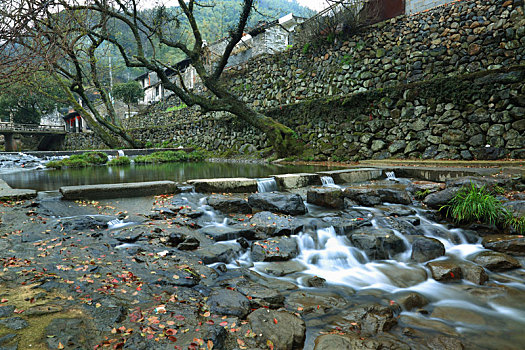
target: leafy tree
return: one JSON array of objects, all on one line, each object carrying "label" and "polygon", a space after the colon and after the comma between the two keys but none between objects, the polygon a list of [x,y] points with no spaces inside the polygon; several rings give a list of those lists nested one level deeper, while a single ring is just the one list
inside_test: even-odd
[{"label": "leafy tree", "polygon": [[144,97],[144,92],[140,83],[134,81],[130,81],[126,83],[117,84],[114,86],[113,91],[114,97],[120,100],[128,105],[128,117],[131,116],[131,104],[134,104]]},{"label": "leafy tree", "polygon": [[40,124],[41,116],[54,111],[55,107],[60,107],[65,105],[57,100],[65,96],[52,80],[41,75],[35,75],[14,83],[8,86],[4,86],[0,91],[0,119],[4,121],[12,121],[19,124]]}]

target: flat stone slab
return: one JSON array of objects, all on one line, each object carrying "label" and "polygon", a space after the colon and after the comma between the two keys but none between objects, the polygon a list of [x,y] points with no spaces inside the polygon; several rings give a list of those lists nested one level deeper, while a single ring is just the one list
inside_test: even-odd
[{"label": "flat stone slab", "polygon": [[237,193],[249,193],[257,191],[257,182],[255,179],[243,178],[219,178],[215,179],[201,179],[189,180],[188,183],[194,186],[196,192],[205,193],[214,192]]},{"label": "flat stone slab", "polygon": [[152,182],[142,182],[130,183],[108,184],[90,185],[74,186],[69,186],[61,187],[60,191],[64,199],[83,199],[87,198],[92,199],[122,198],[129,197],[137,197],[175,193],[179,191],[176,183],[171,181],[156,181]]},{"label": "flat stone slab", "polygon": [[0,180],[0,200],[14,200],[31,199],[37,197],[37,191],[29,189],[12,189],[4,180]]},{"label": "flat stone slab", "polygon": [[308,173],[298,173],[296,174],[292,174],[270,175],[275,179],[279,186],[279,188],[286,189],[292,189],[304,187],[314,185],[320,185],[321,183],[320,178],[318,174]]},{"label": "flat stone slab", "polygon": [[317,174],[321,176],[331,176],[335,183],[351,183],[368,181],[382,177],[383,173],[382,169],[372,168],[358,168],[356,169],[345,169],[341,170],[329,171],[318,172]]}]

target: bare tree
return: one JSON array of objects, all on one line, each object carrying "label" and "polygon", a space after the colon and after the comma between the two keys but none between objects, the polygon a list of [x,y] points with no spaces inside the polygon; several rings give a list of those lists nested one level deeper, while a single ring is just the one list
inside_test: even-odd
[{"label": "bare tree", "polygon": [[[293,131],[284,125],[251,108],[227,88],[221,78],[229,58],[235,47],[242,37],[255,0],[245,0],[242,5],[235,28],[231,28],[229,40],[221,56],[213,64],[208,64],[205,47],[196,16],[199,9],[210,3],[193,0],[177,0],[178,7],[169,10],[163,6],[157,7],[154,11],[142,12],[140,0],[17,0],[25,10],[28,3],[39,3],[41,11],[37,14],[25,12],[35,18],[32,22],[44,23],[48,28],[50,24],[44,21],[59,16],[61,20],[60,26],[65,26],[74,33],[72,41],[70,32],[67,38],[60,38],[65,53],[64,58],[73,63],[75,71],[71,73],[63,66],[57,71],[74,83],[69,88],[81,96],[85,93],[86,77],[90,76],[93,83],[100,92],[102,100],[109,98],[96,84],[97,71],[96,66],[98,50],[108,43],[116,47],[128,67],[140,67],[156,73],[164,88],[173,92],[188,106],[199,106],[203,112],[216,111],[224,111],[232,113],[245,122],[264,132],[278,155],[283,156],[296,153],[301,150],[301,145]],[[178,50],[191,60],[191,64],[199,76],[206,93],[198,93],[185,86],[181,72],[177,72],[181,78],[172,82],[165,69],[172,66],[161,61],[156,53],[158,48],[163,46]],[[116,27],[123,28],[131,34],[134,43],[124,42],[115,32]],[[87,59],[91,68],[88,75],[79,60],[80,56]],[[105,125],[95,114],[95,119],[111,130],[111,125]],[[50,37],[46,40],[52,41],[55,37]]]},{"label": "bare tree", "polygon": [[[66,94],[66,99],[84,118],[93,131],[110,147],[116,148],[121,146],[138,147],[143,144],[131,137],[120,125],[107,89],[101,82],[97,52],[105,40],[89,35],[78,23],[95,23],[100,19],[88,12],[65,12],[58,2],[50,1],[37,1],[13,0],[10,4],[0,10],[1,70],[0,80],[6,82],[13,80],[22,80],[29,72],[44,71],[51,75]],[[88,89],[92,89],[101,98],[94,102],[89,96]],[[97,105],[99,100],[104,105],[108,115],[102,115]],[[77,96],[85,103],[79,103]]]}]

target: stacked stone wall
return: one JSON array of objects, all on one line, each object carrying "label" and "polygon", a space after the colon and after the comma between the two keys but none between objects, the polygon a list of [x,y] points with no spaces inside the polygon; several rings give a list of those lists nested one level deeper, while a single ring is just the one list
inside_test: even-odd
[{"label": "stacked stone wall", "polygon": [[[505,149],[500,153],[515,157],[523,157],[525,96],[522,68],[506,71],[510,67],[525,67],[525,20],[522,0],[459,1],[418,15],[399,17],[376,25],[362,33],[333,43],[315,43],[249,62],[225,73],[224,80],[243,100],[293,128],[311,151],[314,159],[353,159],[394,157],[453,158],[470,159],[486,144]],[[265,135],[223,113],[212,113],[202,116],[194,108],[167,113],[168,101],[152,109],[147,117],[139,116],[131,121],[135,136],[153,144],[170,142],[175,146],[199,146],[215,152],[250,152],[268,147]],[[82,143],[69,141],[67,147],[77,146]]]}]

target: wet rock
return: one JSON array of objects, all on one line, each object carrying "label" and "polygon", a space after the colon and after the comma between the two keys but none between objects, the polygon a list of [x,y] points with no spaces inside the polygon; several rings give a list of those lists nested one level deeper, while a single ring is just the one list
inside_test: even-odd
[{"label": "wet rock", "polygon": [[243,318],[249,313],[250,309],[250,301],[243,295],[239,292],[227,289],[220,289],[212,292],[209,297],[207,301],[211,312],[222,315],[229,315],[238,317]]},{"label": "wet rock", "polygon": [[278,213],[293,215],[301,215],[306,213],[307,211],[306,207],[301,196],[297,194],[288,194],[280,193],[265,192],[249,195],[248,202],[251,208],[255,211],[268,211]]},{"label": "wet rock", "polygon": [[250,214],[253,211],[247,201],[241,198],[230,197],[221,195],[212,195],[207,198],[208,205],[215,209],[224,213]]},{"label": "wet rock", "polygon": [[166,244],[166,245],[170,246],[175,247],[184,241],[187,237],[187,236],[181,233],[175,232],[169,234]]},{"label": "wet rock", "polygon": [[372,226],[369,218],[364,217],[367,215],[358,214],[353,216],[352,214],[350,218],[344,217],[326,217],[322,218],[321,222],[316,229],[328,227],[333,226],[336,232],[341,235],[345,235],[350,234],[355,230],[359,228],[368,226]]},{"label": "wet rock", "polygon": [[342,190],[338,188],[324,187],[318,187],[307,190],[307,201],[308,203],[328,208],[341,209],[343,208],[343,203]]},{"label": "wet rock", "polygon": [[193,250],[197,249],[200,245],[200,241],[197,238],[193,237],[186,237],[183,242],[182,242],[177,245],[177,249],[182,250]]},{"label": "wet rock", "polygon": [[457,187],[469,187],[473,185],[479,188],[484,187],[491,189],[497,185],[502,187],[506,187],[510,184],[510,180],[508,178],[494,177],[467,176],[463,177],[457,178],[446,181],[446,188]]},{"label": "wet rock", "polygon": [[460,267],[462,272],[463,278],[471,282],[476,284],[481,285],[488,281],[489,277],[484,268],[478,265],[471,263],[462,261],[458,263]]},{"label": "wet rock", "polygon": [[[8,343],[17,337],[17,335],[15,334],[7,334],[4,336],[0,337],[0,345],[4,345],[4,344]],[[9,346],[8,348],[4,347],[0,347],[0,349],[9,349]],[[16,350],[17,348],[15,345],[14,348]]]},{"label": "wet rock", "polygon": [[405,250],[405,245],[402,239],[394,234],[393,231],[389,230],[370,228],[365,227],[354,231],[347,236],[355,247],[364,251],[370,259],[387,259]]},{"label": "wet rock", "polygon": [[123,306],[114,307],[110,307],[100,306],[102,307],[92,309],[92,314],[95,321],[94,323],[97,329],[101,331],[110,331],[114,326],[116,324],[124,320],[126,316],[126,310]]},{"label": "wet rock", "polygon": [[414,285],[419,284],[423,282],[427,279],[427,272],[424,268],[417,266],[410,267],[406,266],[402,268],[398,265],[385,264],[377,265],[377,269],[384,273],[390,279],[390,283],[401,288],[408,288]]},{"label": "wet rock", "polygon": [[411,259],[421,263],[427,261],[432,260],[445,254],[445,248],[443,244],[439,240],[428,237],[422,236],[415,239],[412,243],[412,250]]},{"label": "wet rock", "polygon": [[279,262],[270,262],[263,267],[262,266],[262,270],[266,273],[277,277],[281,277],[293,273],[303,271],[307,269],[304,265],[296,261],[281,261]]},{"label": "wet rock", "polygon": [[434,209],[438,209],[447,204],[456,194],[460,189],[456,187],[448,188],[444,190],[434,193],[427,195],[424,200],[423,203],[427,206]]},{"label": "wet rock", "polygon": [[477,160],[495,160],[504,158],[508,151],[504,149],[499,147],[479,147],[472,152]]},{"label": "wet rock", "polygon": [[385,202],[399,204],[411,204],[411,200],[404,186],[400,186],[400,188],[373,188],[361,187],[357,188],[353,187],[348,187],[343,190],[343,196],[358,204],[366,206],[374,206]]},{"label": "wet rock", "polygon": [[255,235],[255,231],[251,229],[247,228],[236,228],[225,226],[209,226],[201,229],[198,231],[201,233],[212,238],[213,240],[218,241],[234,240],[240,237],[248,238],[249,239],[253,239]]},{"label": "wet rock", "polygon": [[516,200],[518,201],[513,201],[505,202],[503,205],[508,209],[514,213],[517,217],[525,216],[525,200]]},{"label": "wet rock", "polygon": [[456,281],[462,279],[462,272],[460,267],[455,263],[449,260],[442,260],[438,261],[433,261],[426,264],[426,265],[430,270],[433,278],[438,281],[443,282]]},{"label": "wet rock", "polygon": [[204,215],[204,211],[198,207],[191,206],[187,206],[180,210],[179,211],[179,215],[194,219],[197,218],[202,217],[200,216]]},{"label": "wet rock", "polygon": [[284,261],[289,260],[297,256],[299,252],[297,243],[295,239],[286,237],[280,237],[267,240],[253,242],[251,248],[252,261]]},{"label": "wet rock", "polygon": [[284,296],[278,291],[274,289],[268,288],[260,284],[248,281],[243,281],[243,282],[236,284],[236,290],[247,297],[251,298],[250,301],[251,308],[267,307],[275,309],[279,308],[284,306]]},{"label": "wet rock", "polygon": [[465,348],[461,341],[457,338],[441,336],[437,335],[439,336],[434,336],[429,338],[427,342],[427,346],[432,350],[464,350]]},{"label": "wet rock", "polygon": [[521,267],[519,261],[509,255],[497,252],[490,251],[486,251],[478,254],[473,260],[473,262],[484,267],[485,268],[492,271],[499,272]]},{"label": "wet rock", "polygon": [[36,306],[30,308],[24,311],[24,316],[39,316],[51,314],[59,312],[63,310],[62,306],[57,305],[47,304],[46,305]]},{"label": "wet rock", "polygon": [[459,335],[455,328],[448,325],[440,321],[426,318],[421,316],[417,317],[411,315],[401,314],[399,318],[399,322],[405,325],[408,325],[415,328],[423,330],[431,330],[429,331],[440,333],[454,337]]},{"label": "wet rock", "polygon": [[301,308],[304,314],[313,313],[324,313],[327,311],[334,309],[341,309],[347,306],[347,300],[341,296],[327,290],[325,291],[300,290],[289,294],[286,298],[286,305],[294,309]]},{"label": "wet rock", "polygon": [[53,319],[45,329],[46,340],[47,344],[50,349],[57,349],[61,348],[60,343],[64,348],[71,349],[82,349],[93,348],[93,343],[97,343],[97,338],[94,331],[85,320],[77,318],[56,318],[58,319]]},{"label": "wet rock", "polygon": [[409,311],[413,309],[417,309],[425,306],[430,302],[427,298],[420,294],[415,292],[412,292],[397,298],[397,303],[405,310]]},{"label": "wet rock", "polygon": [[241,251],[241,247],[237,245],[216,243],[210,246],[202,247],[195,252],[200,259],[202,260],[204,264],[211,264],[217,262],[230,263],[234,258],[238,257]]},{"label": "wet rock", "polygon": [[286,311],[277,311],[261,308],[249,314],[247,318],[250,323],[252,329],[255,334],[263,334],[258,341],[262,347],[266,347],[267,340],[271,341],[276,349],[283,350],[291,350],[303,348],[306,335],[305,321],[293,314]]},{"label": "wet rock", "polygon": [[432,312],[431,317],[437,318],[454,322],[459,322],[468,324],[485,325],[486,322],[482,316],[472,311],[462,308],[442,306],[436,306]]},{"label": "wet rock", "polygon": [[310,277],[305,280],[305,284],[307,287],[311,287],[318,288],[325,286],[326,280],[323,278],[317,276],[313,276],[311,277]]},{"label": "wet rock", "polygon": [[15,310],[15,306],[10,305],[6,305],[4,306],[0,306],[0,318],[6,317],[11,315],[14,311]]},{"label": "wet rock", "polygon": [[499,252],[503,253],[507,253],[512,255],[525,256],[525,237],[520,235],[491,235],[483,237],[482,243],[483,247]]},{"label": "wet rock", "polygon": [[108,226],[108,222],[114,219],[114,217],[108,216],[82,216],[67,218],[62,218],[58,220],[55,226],[56,229],[62,229],[71,231],[74,230],[78,231],[89,230],[95,230],[106,229]]},{"label": "wet rock", "polygon": [[414,181],[407,187],[407,191],[412,192],[410,193],[416,194],[416,192],[425,193],[425,191],[427,195],[441,190],[445,189],[445,184],[437,182],[425,181]]},{"label": "wet rock", "polygon": [[29,326],[28,322],[20,317],[9,317],[11,318],[1,319],[0,321],[0,325],[2,325],[10,329],[15,330],[21,330]]},{"label": "wet rock", "polygon": [[368,304],[370,305],[360,306],[349,311],[342,312],[341,316],[344,318],[345,322],[349,324],[351,329],[354,327],[353,323],[357,323],[357,327],[359,327],[362,335],[371,336],[381,332],[386,332],[393,328],[397,323],[397,321],[392,308],[378,304]]},{"label": "wet rock", "polygon": [[351,350],[355,349],[378,350],[409,350],[410,346],[398,340],[386,338],[387,337],[379,337],[372,339],[366,339],[358,335],[352,334],[346,334],[342,335],[338,334],[325,334],[316,338],[315,343],[314,350]]},{"label": "wet rock", "polygon": [[290,235],[298,233],[302,229],[303,225],[299,221],[292,217],[282,216],[265,211],[254,214],[250,221],[250,226],[255,230],[258,235],[262,235],[263,237],[274,236]]}]

